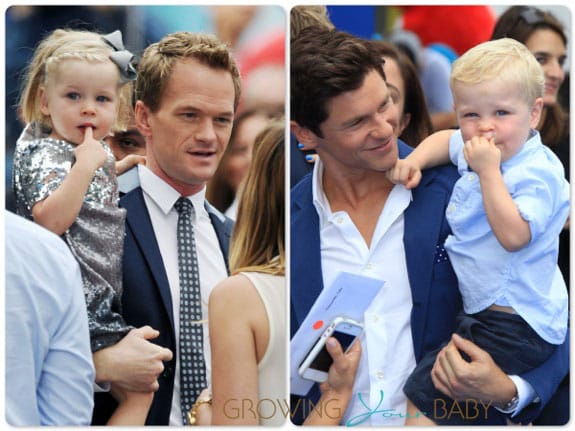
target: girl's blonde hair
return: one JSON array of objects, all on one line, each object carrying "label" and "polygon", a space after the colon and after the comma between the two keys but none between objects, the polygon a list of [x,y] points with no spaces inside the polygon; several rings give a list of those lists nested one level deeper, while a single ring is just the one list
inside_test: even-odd
[{"label": "girl's blonde hair", "polygon": [[[27,123],[36,123],[52,129],[50,117],[42,114],[39,93],[40,88],[47,85],[51,75],[56,73],[61,63],[67,60],[80,60],[93,63],[110,61],[110,54],[115,51],[103,38],[100,34],[91,31],[77,30],[57,29],[40,42],[31,61],[26,69],[25,84],[20,100],[23,120]],[[119,96],[118,111],[112,131],[125,131],[132,113],[132,84],[122,82],[118,68],[118,78]]]},{"label": "girl's blonde hair", "polygon": [[285,126],[283,118],[279,118],[272,121],[256,138],[253,150],[253,158],[247,175],[245,179],[238,209],[238,214],[231,240],[230,249],[230,270],[233,275],[241,271],[261,272],[281,275],[285,274],[285,228],[284,224],[285,216],[285,179],[284,171],[285,165],[284,142]]},{"label": "girl's blonde hair", "polygon": [[545,81],[543,70],[533,54],[521,43],[509,37],[482,43],[470,49],[453,63],[450,80],[450,85],[453,92],[455,83],[476,84],[495,79],[500,80],[514,86],[528,104],[532,104],[536,98],[543,97]]}]

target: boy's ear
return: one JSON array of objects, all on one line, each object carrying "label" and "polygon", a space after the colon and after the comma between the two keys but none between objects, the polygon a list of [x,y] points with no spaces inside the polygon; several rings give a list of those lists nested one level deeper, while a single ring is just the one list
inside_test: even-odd
[{"label": "boy's ear", "polygon": [[150,112],[149,108],[145,105],[143,101],[139,100],[135,103],[134,111],[135,123],[138,129],[142,136],[147,137],[151,136],[150,117]]},{"label": "boy's ear", "polygon": [[531,116],[530,127],[534,129],[538,126],[542,113],[543,107],[544,105],[543,98],[539,97],[540,98],[536,98],[531,110]]},{"label": "boy's ear", "polygon": [[295,136],[298,142],[304,145],[305,149],[308,150],[315,149],[316,145],[317,135],[307,128],[300,125],[294,121],[290,121],[290,127],[291,131]]}]

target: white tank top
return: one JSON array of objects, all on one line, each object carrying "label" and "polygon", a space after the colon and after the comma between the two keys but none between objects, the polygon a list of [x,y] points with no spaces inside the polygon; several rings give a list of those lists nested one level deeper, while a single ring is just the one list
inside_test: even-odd
[{"label": "white tank top", "polygon": [[257,410],[260,416],[260,425],[282,425],[286,420],[286,414],[288,410],[287,385],[287,347],[286,296],[286,285],[284,276],[253,272],[242,272],[251,282],[258,292],[264,304],[269,323],[269,342],[265,353],[258,365],[259,399]]}]

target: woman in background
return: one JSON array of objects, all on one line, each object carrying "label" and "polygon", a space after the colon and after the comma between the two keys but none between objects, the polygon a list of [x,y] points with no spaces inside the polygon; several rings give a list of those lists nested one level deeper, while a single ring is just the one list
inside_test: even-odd
[{"label": "woman in background", "polygon": [[206,192],[207,200],[220,211],[232,219],[236,218],[241,183],[248,171],[252,160],[252,152],[256,136],[265,128],[270,119],[270,115],[263,111],[255,110],[241,111],[235,119],[229,143],[221,162],[212,178],[208,183]]},{"label": "woman in background", "polygon": [[375,48],[385,58],[384,70],[388,86],[394,102],[397,106],[400,117],[398,134],[399,138],[412,147],[416,147],[419,143],[433,132],[433,128],[430,115],[425,100],[423,90],[414,65],[407,55],[402,52],[391,43],[375,40],[371,42]]}]

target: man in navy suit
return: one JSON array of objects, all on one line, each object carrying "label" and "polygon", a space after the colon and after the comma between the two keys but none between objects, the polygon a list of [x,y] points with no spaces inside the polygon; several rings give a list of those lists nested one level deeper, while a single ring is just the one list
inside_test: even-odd
[{"label": "man in navy suit", "polygon": [[[452,167],[443,167],[426,172],[418,188],[410,191],[387,180],[384,173],[411,150],[397,138],[398,114],[386,85],[382,59],[372,53],[367,42],[340,31],[306,29],[291,46],[291,131],[306,148],[315,149],[319,156],[313,172],[291,190],[291,335],[298,329],[324,286],[329,286],[341,270],[386,281],[384,286],[364,313],[364,332],[361,338],[362,356],[355,379],[352,398],[339,423],[382,425],[403,425],[406,411],[403,385],[416,363],[428,352],[448,342],[433,372],[434,382],[438,388],[459,402],[457,411],[445,411],[440,404],[429,415],[443,415],[463,424],[505,424],[508,418],[525,423],[531,422],[552,396],[568,369],[568,340],[544,366],[520,376],[506,376],[488,354],[470,341],[457,338],[449,340],[462,307],[456,279],[443,245],[450,230],[445,218],[445,211],[457,173]],[[317,384],[305,398],[292,397],[292,416],[295,423],[301,422],[319,397]],[[318,405],[325,415],[333,414],[326,405]]]},{"label": "man in navy suit", "polygon": [[[123,280],[122,313],[128,323],[137,327],[148,325],[159,331],[159,336],[152,341],[174,352],[173,358],[165,363],[156,385],[157,390],[145,424],[152,425],[183,425],[180,406],[179,351],[178,347],[179,325],[179,290],[176,228],[178,217],[174,204],[181,196],[190,200],[195,210],[194,229],[198,257],[202,313],[207,322],[207,304],[211,288],[228,275],[226,256],[233,223],[205,201],[205,185],[215,172],[230,138],[233,119],[240,95],[240,81],[238,68],[228,48],[213,36],[180,32],[168,35],[146,49],[138,67],[135,113],[136,123],[146,142],[146,166],[139,166],[138,173],[140,186],[126,194],[121,200],[121,206],[127,209],[125,246],[123,261]],[[109,396],[107,401],[97,400],[94,423],[104,423],[111,403]],[[210,375],[210,363],[208,335],[205,331],[203,339],[207,379]]]}]

